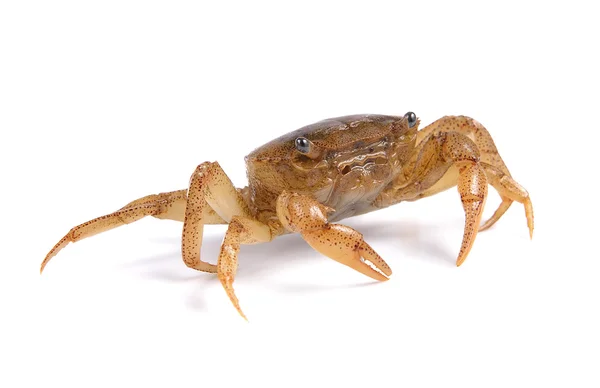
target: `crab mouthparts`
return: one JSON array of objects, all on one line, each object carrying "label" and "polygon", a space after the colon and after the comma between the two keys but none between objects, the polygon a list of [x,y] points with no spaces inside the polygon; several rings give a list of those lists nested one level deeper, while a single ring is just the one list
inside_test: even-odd
[{"label": "crab mouthparts", "polygon": [[359,157],[352,160],[346,163],[341,163],[338,167],[341,173],[344,175],[348,174],[351,171],[355,169],[363,169],[370,166],[377,165],[383,165],[387,164],[387,159],[382,156],[377,156],[373,157]]}]

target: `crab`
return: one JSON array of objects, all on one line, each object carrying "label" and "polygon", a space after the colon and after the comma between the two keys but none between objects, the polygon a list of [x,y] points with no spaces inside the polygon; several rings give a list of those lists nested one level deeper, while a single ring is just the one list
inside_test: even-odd
[{"label": "crab", "polygon": [[[69,244],[149,216],[183,222],[181,249],[184,263],[195,270],[216,273],[231,302],[242,317],[246,319],[233,288],[237,268],[240,245],[264,243],[284,234],[297,233],[316,251],[378,281],[388,280],[392,273],[389,266],[355,229],[336,222],[345,218],[386,208],[403,201],[414,201],[457,186],[465,215],[464,234],[456,262],[458,267],[466,260],[478,232],[489,228],[502,217],[514,201],[524,205],[530,239],[533,235],[534,221],[532,204],[528,192],[512,178],[489,133],[477,120],[464,116],[446,116],[419,130],[420,121],[412,111],[402,116],[376,115],[356,115],[327,119],[304,127],[275,139],[251,152],[245,159],[249,186],[237,189],[217,162],[206,162],[198,165],[192,175],[187,189],[150,195],[134,200],[115,212],[91,220],[74,227],[51,249],[41,264],[40,274],[53,256]],[[228,224],[216,265],[200,259],[204,225]],[[489,183],[500,194],[501,203],[490,219],[480,225]]]}]

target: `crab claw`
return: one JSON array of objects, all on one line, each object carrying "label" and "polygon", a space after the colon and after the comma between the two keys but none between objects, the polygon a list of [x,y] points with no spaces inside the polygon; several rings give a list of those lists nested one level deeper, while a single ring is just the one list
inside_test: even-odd
[{"label": "crab claw", "polygon": [[311,247],[330,258],[339,262],[373,279],[380,281],[388,280],[392,273],[391,269],[385,261],[363,240],[363,236],[355,230],[347,226],[336,224],[329,224],[327,228],[302,233],[303,237]]},{"label": "crab claw", "polygon": [[362,264],[359,269],[356,266],[348,265],[352,268],[376,280],[382,281],[389,280],[389,278],[392,274],[392,270],[388,265],[373,249],[370,245],[363,241],[359,249],[361,256],[360,260]]}]

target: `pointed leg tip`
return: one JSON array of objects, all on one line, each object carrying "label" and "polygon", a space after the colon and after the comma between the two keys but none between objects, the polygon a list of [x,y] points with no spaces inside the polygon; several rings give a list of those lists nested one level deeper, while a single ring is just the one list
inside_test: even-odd
[{"label": "pointed leg tip", "polygon": [[528,222],[528,228],[530,240],[533,238],[534,227],[533,222]]},{"label": "pointed leg tip", "polygon": [[52,249],[46,256],[42,262],[40,266],[40,273],[41,275],[46,266],[52,258],[56,256],[59,252],[73,240],[71,236],[71,232],[70,232],[62,238]]},{"label": "pointed leg tip", "polygon": [[232,277],[220,277],[220,280],[226,292],[229,299],[238,313],[245,321],[249,322],[246,316],[243,312],[239,304],[239,300],[235,294],[232,283],[233,283]]},{"label": "pointed leg tip", "polygon": [[39,271],[40,275],[42,274],[46,266],[49,261],[47,258],[46,260],[45,260],[41,263]]},{"label": "pointed leg tip", "polygon": [[237,297],[234,303],[232,299],[234,306],[241,317],[247,322],[249,322],[248,318],[246,316],[239,305],[239,300],[238,302]]},{"label": "pointed leg tip", "polygon": [[531,201],[529,197],[527,197],[524,203],[525,209],[525,213],[527,221],[527,225],[529,230],[530,240],[533,238],[534,224],[534,217],[532,205]]}]

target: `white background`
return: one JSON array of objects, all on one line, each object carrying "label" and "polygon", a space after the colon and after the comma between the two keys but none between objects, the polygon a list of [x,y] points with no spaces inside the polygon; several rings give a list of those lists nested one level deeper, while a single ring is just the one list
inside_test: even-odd
[{"label": "white background", "polygon": [[[597,180],[599,76],[597,11],[584,2],[427,2],[299,3],[294,6],[260,2],[8,1],[0,5],[0,136],[1,153],[0,386],[298,386],[517,387],[547,386],[592,387],[600,386],[598,203],[591,183]],[[493,229],[481,234],[463,267],[453,266],[462,236],[463,211],[455,189],[431,198],[348,220],[394,268],[392,280],[379,284],[311,250],[299,236],[285,236],[269,244],[242,247],[235,288],[250,322],[239,318],[215,277],[188,269],[180,259],[180,223],[149,219],[67,246],[39,277],[38,266],[49,249],[74,225],[112,211],[142,195],[185,188],[197,163],[218,160],[237,186],[246,185],[243,155],[276,136],[324,118],[357,113],[402,114],[414,110],[425,125],[447,114],[466,114],[479,120],[490,130],[513,176],[529,190],[534,204],[536,227],[533,242],[529,240],[522,206],[515,204]],[[202,257],[214,263],[225,228],[220,226],[206,231]],[[491,189],[486,215],[492,214],[500,199]]]}]

